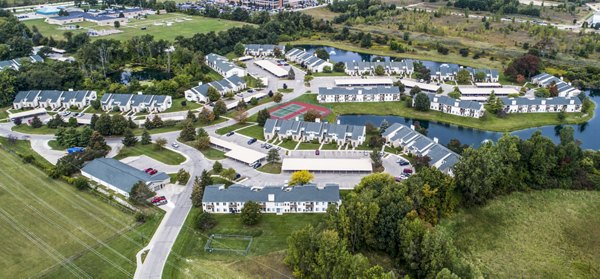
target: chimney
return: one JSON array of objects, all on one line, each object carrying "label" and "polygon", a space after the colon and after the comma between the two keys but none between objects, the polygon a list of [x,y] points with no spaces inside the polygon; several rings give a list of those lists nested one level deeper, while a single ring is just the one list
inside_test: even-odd
[{"label": "chimney", "polygon": [[320,123],[321,121],[321,119],[320,118],[316,118],[315,121],[316,123]]},{"label": "chimney", "polygon": [[437,103],[438,102],[438,98],[436,97],[434,97],[433,102]]},{"label": "chimney", "polygon": [[339,119],[335,122],[339,125],[340,125],[340,121]]},{"label": "chimney", "polygon": [[363,94],[362,93],[362,89],[359,89],[358,92],[359,95]]},{"label": "chimney", "polygon": [[200,81],[198,82],[198,86],[200,86],[204,83],[201,81]]},{"label": "chimney", "polygon": [[138,91],[137,93],[138,95],[142,95],[144,93],[142,91]]},{"label": "chimney", "polygon": [[569,104],[574,104],[574,100],[572,98],[570,101],[569,99]]},{"label": "chimney", "polygon": [[541,100],[541,104],[544,105],[546,104],[546,100],[544,99],[545,100]]},{"label": "chimney", "polygon": [[296,116],[295,119],[295,121],[299,121],[299,116]]},{"label": "chimney", "polygon": [[415,130],[415,126],[411,124],[410,127],[410,129]]},{"label": "chimney", "polygon": [[270,202],[274,202],[275,196],[274,194],[268,194],[268,201]]},{"label": "chimney", "polygon": [[439,141],[437,137],[434,137],[433,140],[436,144],[440,142]]},{"label": "chimney", "polygon": [[516,100],[512,100],[512,105],[516,105]]},{"label": "chimney", "polygon": [[69,88],[68,91],[75,91],[71,88]]},{"label": "chimney", "polygon": [[454,106],[457,107],[459,106],[459,102],[457,101],[455,101]]}]

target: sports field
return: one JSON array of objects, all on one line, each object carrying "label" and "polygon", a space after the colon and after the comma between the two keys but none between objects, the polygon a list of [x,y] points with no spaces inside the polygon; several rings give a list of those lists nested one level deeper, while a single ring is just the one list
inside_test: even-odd
[{"label": "sports field", "polygon": [[[20,158],[6,150],[27,154],[32,152],[27,141],[19,141],[15,144],[9,144],[4,138],[0,138],[0,191],[2,202],[0,210],[0,268],[3,278],[59,277],[68,278],[114,277],[131,278],[135,268],[135,258],[131,255],[140,249],[137,244],[133,247],[124,242],[123,236],[136,231],[132,214],[125,213],[90,193],[78,191],[72,186],[58,180],[51,179],[44,173],[30,164],[24,164]],[[36,156],[36,160],[44,160],[40,157]],[[62,275],[54,277],[57,273]],[[150,228],[150,233],[155,229]]]},{"label": "sports field", "polygon": [[278,119],[283,119],[288,120],[293,118],[298,117],[302,119],[304,114],[311,109],[317,110],[322,116],[324,118],[329,115],[332,111],[327,108],[315,105],[299,102],[289,102],[271,109],[269,111],[271,118]]},{"label": "sports field", "polygon": [[[219,32],[234,27],[245,25],[246,23],[196,16],[192,16],[176,13],[159,15],[150,15],[145,19],[131,19],[129,23],[120,27],[121,33],[97,37],[93,37],[94,39],[103,38],[107,38],[121,40],[126,40],[132,37],[150,34],[157,40],[161,39],[172,40],[178,36],[190,37],[197,33],[207,33],[212,31]],[[51,36],[56,39],[64,39],[63,35],[66,30],[59,30],[61,26],[48,24],[41,19],[39,20],[28,20],[23,22],[29,27],[36,26],[41,33],[45,36]],[[114,29],[114,27],[108,26],[97,26],[96,24],[88,22],[77,23],[82,29],[69,31],[73,33],[80,33],[87,32],[87,29],[101,30]]]}]

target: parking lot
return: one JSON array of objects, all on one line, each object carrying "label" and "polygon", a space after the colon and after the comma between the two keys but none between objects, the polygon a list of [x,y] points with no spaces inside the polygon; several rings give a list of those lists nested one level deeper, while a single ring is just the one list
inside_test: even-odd
[{"label": "parking lot", "polygon": [[367,158],[370,156],[370,151],[356,150],[319,150],[319,155],[316,155],[315,150],[292,150],[288,156],[288,157],[293,158],[346,158],[348,159]]}]

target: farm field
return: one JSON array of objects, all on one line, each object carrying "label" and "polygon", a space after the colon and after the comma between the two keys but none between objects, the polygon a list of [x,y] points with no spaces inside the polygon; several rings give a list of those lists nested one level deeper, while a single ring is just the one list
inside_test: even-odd
[{"label": "farm field", "polygon": [[[311,224],[315,227],[324,216],[317,214],[287,214],[280,216],[269,214],[263,214],[261,222],[252,228],[241,225],[239,214],[214,214],[218,223],[216,227],[207,232],[201,232],[193,229],[193,222],[201,210],[193,208],[187,218],[184,226],[174,246],[163,274],[163,278],[187,278],[191,277],[206,278],[279,278],[292,277],[291,272],[283,262],[284,252],[287,247],[287,237],[294,231]],[[210,253],[203,250],[209,234],[227,234],[253,236],[253,240],[247,256],[233,253],[217,252]]]},{"label": "farm field", "polygon": [[[234,27],[242,26],[247,23],[237,22],[197,16],[190,16],[177,13],[159,15],[148,15],[148,19],[134,20],[130,21],[127,25],[122,26],[118,29],[124,32],[106,36],[92,37],[95,39],[104,38],[122,40],[127,40],[134,36],[151,35],[156,39],[172,40],[178,36],[189,37],[197,33],[207,33],[212,31],[219,32]],[[30,28],[35,25],[42,34],[46,36],[51,36],[56,39],[63,39],[63,34],[67,30],[58,30],[59,26],[48,24],[41,20],[29,20],[23,22]],[[113,27],[107,26],[97,26],[96,24],[88,22],[82,22],[77,24],[84,29],[74,30],[69,31],[76,33],[86,32],[88,27],[95,30],[108,29],[114,29]],[[147,30],[141,30],[143,26]]]},{"label": "farm field", "polygon": [[589,191],[545,190],[526,193],[514,193],[508,196],[497,198],[484,207],[460,211],[449,220],[442,222],[442,226],[446,227],[454,238],[454,242],[459,250],[473,263],[478,266],[486,278],[598,278],[600,274],[600,242],[597,237],[600,232],[600,192]]},{"label": "farm field", "polygon": [[[0,268],[5,278],[43,277],[62,278],[73,277],[131,277],[135,269],[135,253],[144,246],[139,237],[131,245],[123,245],[126,240],[123,235],[139,234],[144,231],[147,239],[153,232],[156,224],[149,222],[141,226],[136,225],[132,214],[126,213],[91,193],[80,191],[62,181],[50,179],[47,175],[32,165],[22,163],[21,159],[10,153],[33,154],[28,142],[22,141],[12,144],[2,138],[0,153],[0,174],[3,178],[0,182],[0,194],[3,198],[3,205],[0,209],[0,257],[4,258],[0,263]],[[37,161],[43,165],[49,165],[41,157],[35,156]],[[63,274],[56,276],[50,274]]]}]

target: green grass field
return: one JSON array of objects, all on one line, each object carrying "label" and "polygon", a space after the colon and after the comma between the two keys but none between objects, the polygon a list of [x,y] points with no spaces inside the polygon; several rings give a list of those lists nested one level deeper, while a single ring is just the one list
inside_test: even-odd
[{"label": "green grass field", "polygon": [[128,157],[135,156],[145,155],[163,163],[170,165],[178,165],[184,162],[186,159],[183,155],[165,148],[158,150],[156,149],[154,144],[143,145],[139,143],[134,146],[130,147],[123,147],[118,154],[114,158],[118,160]]},{"label": "green grass field", "polygon": [[217,129],[215,132],[220,135],[223,135],[229,132],[246,127],[252,124],[248,123],[240,124],[242,123],[236,123],[236,124]]},{"label": "green grass field", "polygon": [[[213,31],[217,32],[247,24],[239,22],[196,16],[192,16],[174,13],[159,15],[149,15],[147,19],[136,20],[134,19],[127,24],[118,28],[123,32],[106,36],[94,37],[95,38],[105,38],[121,40],[127,40],[135,36],[152,35],[156,41],[160,39],[171,40],[178,36],[190,37],[197,33],[207,33]],[[39,20],[28,20],[23,22],[29,27],[36,26],[41,33],[45,36],[51,36],[56,39],[64,39],[63,35],[66,30],[59,30],[59,26],[46,23],[41,19]],[[99,26],[90,22],[82,22],[77,24],[83,29],[72,30],[73,33],[80,33],[87,32],[88,27],[95,30],[108,29],[115,29],[110,26]],[[143,26],[147,30],[140,30]],[[172,26],[166,26],[170,22]]]},{"label": "green grass field", "polygon": [[269,163],[267,164],[266,164],[257,169],[259,171],[267,173],[276,174],[280,174],[281,172],[282,163]]},{"label": "green grass field", "polygon": [[320,143],[302,142],[298,147],[299,150],[314,150],[319,149],[320,145]]},{"label": "green grass field", "polygon": [[255,125],[240,130],[235,133],[237,133],[251,137],[255,138],[259,140],[265,140],[264,136],[264,132],[263,127],[256,125]]},{"label": "green grass field", "polygon": [[[292,232],[309,224],[316,226],[324,216],[319,214],[287,214],[280,216],[269,214],[264,214],[260,223],[252,228],[241,225],[239,214],[233,215],[215,215],[218,223],[214,229],[203,233],[192,228],[195,217],[200,213],[199,209],[193,208],[186,221],[185,226],[179,235],[168,260],[169,264],[165,268],[162,278],[186,278],[193,277],[204,278],[208,277],[217,278],[273,278],[292,277],[291,271],[283,264],[284,251],[287,247],[287,238]],[[253,241],[247,256],[229,253],[208,253],[203,250],[209,235],[214,233],[221,234],[233,234],[254,236]]]},{"label": "green grass field", "polygon": [[[495,115],[487,113],[485,117],[478,119],[447,114],[437,111],[421,112],[409,107],[403,102],[363,103],[345,103],[319,104],[316,99],[316,94],[305,94],[293,100],[303,102],[320,105],[328,108],[333,111],[327,118],[328,121],[334,121],[337,115],[354,114],[395,115],[416,119],[435,121],[483,130],[503,132],[509,132],[533,127],[537,127],[549,125],[557,125],[561,123],[558,119],[557,113],[543,113],[511,114],[504,118],[500,118]],[[566,118],[561,124],[576,124],[585,122],[592,118],[593,114],[587,115],[583,113],[568,113]]]},{"label": "green grass field", "polygon": [[[185,100],[185,98],[177,98],[172,100],[172,106],[164,112],[166,113],[171,112],[194,110],[201,107],[201,104],[193,102],[190,102]],[[186,101],[186,102],[186,106],[181,105],[182,101]]]},{"label": "green grass field", "polygon": [[442,225],[448,228],[454,237],[456,246],[469,260],[480,268],[486,278],[600,278],[600,241],[597,237],[600,233],[600,192],[588,191],[546,190],[527,193],[514,193],[508,196],[497,198],[484,207],[469,209],[458,213],[449,220],[445,220]]},{"label": "green grass field", "polygon": [[201,150],[199,151],[207,158],[211,160],[218,160],[225,159],[225,152],[212,148],[207,148],[209,149]]},{"label": "green grass field", "polygon": [[214,238],[210,245],[211,248],[221,249],[225,249],[244,250],[247,248],[250,243],[250,239],[246,239],[233,237],[226,237],[222,238]]},{"label": "green grass field", "polygon": [[21,124],[21,125],[14,126],[10,129],[13,131],[28,134],[55,134],[57,130],[58,129],[55,129],[49,128],[45,125],[39,128],[34,128],[29,125],[25,124]]},{"label": "green grass field", "polygon": [[61,150],[59,151],[66,150],[66,148],[58,144],[59,143],[55,140],[50,140],[49,142],[48,140],[48,145],[51,149],[56,150]]},{"label": "green grass field", "polygon": [[[0,242],[2,247],[0,255],[3,259],[0,263],[0,268],[5,278],[43,277],[46,272],[51,272],[65,267],[65,276],[74,278],[76,274],[90,274],[97,276],[112,274],[122,277],[127,276],[134,271],[135,259],[125,255],[120,251],[110,251],[106,243],[123,233],[129,231],[134,225],[132,215],[124,213],[86,192],[77,191],[74,187],[60,181],[48,178],[46,174],[31,165],[23,164],[19,158],[1,149],[0,154],[0,174],[3,178],[0,182],[0,194],[3,198],[3,204],[0,210]],[[3,142],[3,147],[13,150],[22,150],[27,148],[28,142],[20,142],[16,147]],[[85,263],[79,261],[83,255],[91,255],[90,251],[101,251],[93,255],[94,261]],[[65,259],[73,257],[71,263]],[[132,260],[134,264],[128,264]]]}]

